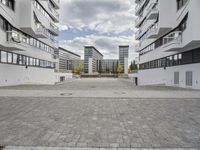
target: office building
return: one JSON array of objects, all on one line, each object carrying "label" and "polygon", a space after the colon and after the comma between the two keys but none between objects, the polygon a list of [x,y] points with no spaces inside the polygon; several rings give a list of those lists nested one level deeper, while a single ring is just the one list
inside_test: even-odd
[{"label": "office building", "polygon": [[129,51],[129,46],[125,45],[126,46],[119,46],[119,62],[121,65],[123,69],[123,72],[127,74],[128,72],[128,65]]},{"label": "office building", "polygon": [[86,73],[90,73],[99,72],[99,63],[102,59],[103,61],[103,55],[93,46],[85,46],[84,49],[84,72]]},{"label": "office building", "polygon": [[99,72],[104,73],[117,73],[117,71],[119,60],[115,59],[103,59],[100,63],[100,67]]},{"label": "office building", "polygon": [[69,71],[71,72],[74,66],[79,64],[81,59],[81,56],[65,49],[61,47],[59,47],[59,48],[56,52],[57,56],[58,54],[59,60],[59,66],[57,67],[57,71],[60,72],[69,72]]},{"label": "office building", "polygon": [[135,37],[139,42],[136,47],[136,51],[139,52],[139,60],[140,68],[138,76],[140,85],[163,84],[169,86],[177,86],[185,88],[191,88],[200,89],[200,22],[199,18],[200,10],[200,0],[134,0],[137,4],[135,13],[138,17],[135,22],[135,26],[139,29],[136,33]]},{"label": "office building", "polygon": [[58,48],[58,44],[55,39],[59,32],[58,27],[54,24],[59,22],[59,16],[58,12],[59,6],[59,0],[0,0],[0,66],[0,86],[14,85],[21,84],[54,84],[55,80],[54,72],[54,68],[57,61],[54,56],[54,51]]}]

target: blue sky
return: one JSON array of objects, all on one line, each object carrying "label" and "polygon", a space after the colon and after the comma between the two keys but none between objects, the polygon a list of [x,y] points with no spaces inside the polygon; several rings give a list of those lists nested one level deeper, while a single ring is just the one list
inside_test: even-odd
[{"label": "blue sky", "polygon": [[133,0],[61,0],[60,17],[60,25],[59,23],[60,30],[60,34],[58,38],[59,43],[62,47],[74,52],[82,56],[84,51],[83,47],[86,45],[91,45],[96,47],[104,56],[104,58],[118,58],[118,45],[130,45],[130,59],[134,59],[134,57],[138,55],[134,51],[134,46],[136,42],[134,39],[134,18],[135,20],[134,11],[135,5]]}]

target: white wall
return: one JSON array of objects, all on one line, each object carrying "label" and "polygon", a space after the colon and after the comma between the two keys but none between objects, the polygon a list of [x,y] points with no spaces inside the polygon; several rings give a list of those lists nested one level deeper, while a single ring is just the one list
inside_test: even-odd
[{"label": "white wall", "polygon": [[164,71],[164,69],[162,68],[156,68],[158,69],[154,69],[140,70],[138,73],[138,84],[141,85],[154,85],[161,84],[165,84]]},{"label": "white wall", "polygon": [[23,84],[54,84],[55,82],[55,78],[54,69],[39,68],[33,67],[28,67],[26,70],[25,66],[12,65],[4,64],[0,64],[0,86],[18,85]]},{"label": "white wall", "polygon": [[[149,85],[164,84],[168,86],[176,86],[178,85],[174,85],[174,72],[179,72],[179,84],[178,86],[183,88],[187,88],[200,89],[200,63],[196,63],[198,64],[180,65],[181,66],[167,67],[165,70],[164,68],[150,69],[144,70],[140,70],[138,74],[139,85]],[[186,84],[186,71],[192,71],[193,73],[193,86],[191,87],[187,87]]]},{"label": "white wall", "polygon": [[192,71],[193,73],[193,86],[192,88],[196,89],[200,89],[200,63],[195,64],[186,65],[171,67],[167,68],[165,73],[166,85],[169,86],[173,86],[174,84],[174,72],[179,72],[179,82],[180,82],[179,86],[185,88],[187,88],[186,83],[186,71]]}]

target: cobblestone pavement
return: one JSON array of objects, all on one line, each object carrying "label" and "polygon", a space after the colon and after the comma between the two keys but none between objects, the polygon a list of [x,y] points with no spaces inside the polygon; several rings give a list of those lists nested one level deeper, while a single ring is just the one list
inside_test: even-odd
[{"label": "cobblestone pavement", "polygon": [[[62,147],[57,150],[81,150],[81,148],[95,150],[98,148],[108,148],[129,150],[133,148],[200,148],[200,98],[129,98],[125,98],[119,96],[106,98],[100,97],[72,97],[24,97],[23,95],[16,97],[0,97],[0,145],[5,146],[17,146],[50,147]],[[134,87],[128,83],[121,83],[121,81],[113,80],[107,84],[102,85],[98,87],[100,81],[89,83],[85,79],[77,89],[84,87],[94,86],[97,91],[101,87],[107,90],[112,89],[112,85],[118,85],[119,87],[113,87],[116,91],[120,92],[124,86],[129,90]],[[73,82],[60,85],[62,90],[69,84],[71,86],[78,84]],[[169,88],[168,90],[175,90],[185,92],[189,90]],[[46,86],[42,86],[53,88],[50,90],[58,90],[58,87]],[[6,150],[13,150],[17,147],[7,147]],[[144,87],[144,91],[152,88],[150,87]],[[31,86],[27,91],[35,86]],[[22,88],[22,86],[13,88]],[[153,90],[158,87],[152,87]],[[159,88],[162,90],[168,88]],[[29,150],[25,148],[20,150]],[[93,93],[91,88],[91,94]],[[69,147],[64,149],[63,147]]]}]

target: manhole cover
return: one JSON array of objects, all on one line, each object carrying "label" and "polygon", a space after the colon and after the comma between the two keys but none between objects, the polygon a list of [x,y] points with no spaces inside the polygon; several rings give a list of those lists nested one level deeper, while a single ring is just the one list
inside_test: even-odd
[{"label": "manhole cover", "polygon": [[60,93],[61,96],[70,96],[74,94],[71,93]]}]

